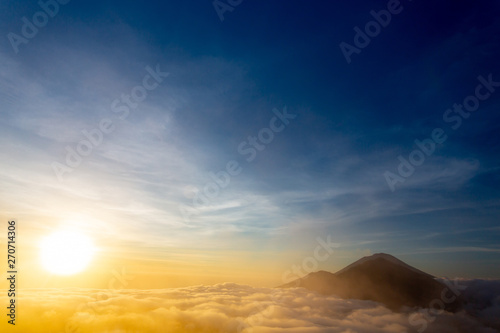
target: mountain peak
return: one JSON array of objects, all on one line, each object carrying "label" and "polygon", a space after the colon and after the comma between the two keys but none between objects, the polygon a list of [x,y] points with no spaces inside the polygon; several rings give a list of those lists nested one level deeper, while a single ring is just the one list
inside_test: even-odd
[{"label": "mountain peak", "polygon": [[395,258],[395,257],[389,254],[383,253],[376,253],[374,254],[370,257],[375,257],[390,258]]},{"label": "mountain peak", "polygon": [[419,270],[409,265],[395,257],[389,254],[383,253],[377,253],[370,256],[366,256],[351,264],[339,271],[334,274],[338,275],[342,274],[355,267],[365,263],[369,261],[376,260],[384,260],[396,265],[403,267],[412,271],[416,273],[424,275],[428,277],[434,278],[434,276]]},{"label": "mountain peak", "polygon": [[[315,272],[280,287],[286,288],[293,287],[301,287],[324,294],[334,294],[341,298],[369,300],[379,302],[391,309],[398,310],[405,306],[412,307],[428,307],[432,300],[440,298],[446,286],[438,281],[431,275],[421,271],[386,253],[378,253],[373,255],[364,257],[346,267],[335,274],[323,271]],[[455,311],[461,307],[461,301],[458,300],[452,304],[447,305],[446,310]]]}]

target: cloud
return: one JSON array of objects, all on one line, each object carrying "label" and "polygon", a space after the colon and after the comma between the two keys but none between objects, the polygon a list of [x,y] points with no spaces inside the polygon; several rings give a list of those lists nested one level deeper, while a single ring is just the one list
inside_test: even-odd
[{"label": "cloud", "polygon": [[466,288],[463,292],[465,299],[469,302],[466,306],[468,311],[478,317],[483,321],[498,330],[500,330],[500,321],[497,319],[500,318],[500,280],[490,280],[474,279],[472,280],[466,280],[462,282],[466,287]]},{"label": "cloud", "polygon": [[498,312],[498,296],[492,298],[491,293],[485,292],[494,284],[497,296],[500,281],[473,280],[466,283],[469,288],[463,294],[475,300],[481,318],[490,318],[483,323],[463,313],[454,314],[444,313],[436,315],[424,325],[410,324],[410,317],[420,314],[416,309],[405,313],[396,313],[375,302],[356,300],[345,300],[332,296],[319,295],[300,288],[288,289],[255,288],[250,286],[227,283],[210,286],[197,286],[173,289],[139,290],[60,289],[26,290],[19,295],[17,327],[26,333],[65,332],[117,332],[228,332],[256,333],[285,332],[392,333],[413,332],[424,327],[427,333],[448,332],[468,332],[491,333],[496,331],[484,325],[493,324],[493,314]]}]

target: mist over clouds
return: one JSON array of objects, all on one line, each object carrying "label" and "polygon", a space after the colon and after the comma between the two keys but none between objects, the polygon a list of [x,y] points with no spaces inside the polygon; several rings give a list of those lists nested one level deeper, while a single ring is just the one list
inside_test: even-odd
[{"label": "mist over clouds", "polygon": [[482,322],[461,312],[456,314],[444,313],[431,315],[425,325],[412,325],[409,318],[420,316],[417,308],[404,313],[396,313],[375,302],[358,300],[345,300],[332,296],[324,296],[312,293],[303,288],[287,289],[255,288],[250,286],[227,283],[210,286],[196,286],[184,288],[147,290],[122,290],[118,291],[93,289],[52,289],[24,291],[20,296],[19,303],[23,308],[16,327],[26,333],[81,332],[112,332],[116,333],[135,332],[233,332],[253,333],[284,332],[397,333],[407,332],[450,333],[464,332],[493,333],[497,330],[487,327],[499,316],[499,291],[500,281],[472,280],[461,280],[460,284],[468,287],[463,293],[470,302],[469,307],[476,307]]}]

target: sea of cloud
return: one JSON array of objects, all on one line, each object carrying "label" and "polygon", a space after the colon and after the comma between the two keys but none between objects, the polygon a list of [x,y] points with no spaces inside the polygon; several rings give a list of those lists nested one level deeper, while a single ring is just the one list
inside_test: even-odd
[{"label": "sea of cloud", "polygon": [[[206,286],[196,286],[184,288],[145,290],[115,290],[63,289],[23,290],[17,300],[16,328],[8,324],[4,313],[0,328],[3,333],[5,328],[25,333],[79,333],[172,332],[233,332],[252,333],[291,332],[386,333],[418,332],[437,333],[458,333],[462,332],[489,333],[499,332],[500,304],[500,281],[476,280],[461,281],[467,288],[461,292],[468,301],[468,311],[474,312],[475,318],[463,312],[455,314],[435,311],[426,317],[416,308],[402,313],[396,313],[375,302],[356,300],[346,300],[331,296],[319,295],[301,288],[282,289],[266,288],[255,288],[250,286],[228,283]],[[410,323],[412,315],[421,319],[418,325]],[[0,304],[7,304],[7,297],[0,296]]]}]

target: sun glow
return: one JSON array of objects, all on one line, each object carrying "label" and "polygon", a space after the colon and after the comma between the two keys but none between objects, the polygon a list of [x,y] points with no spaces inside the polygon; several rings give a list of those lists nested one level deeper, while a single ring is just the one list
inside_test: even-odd
[{"label": "sun glow", "polygon": [[84,270],[90,262],[95,251],[95,247],[87,236],[71,231],[58,231],[44,238],[40,245],[40,256],[43,267],[50,272],[59,275],[72,275],[80,272]]}]

